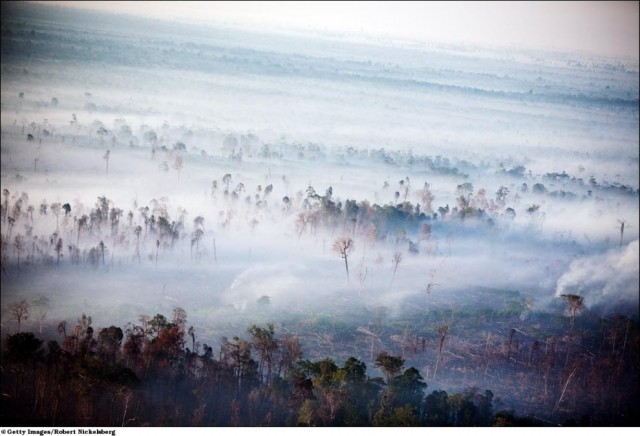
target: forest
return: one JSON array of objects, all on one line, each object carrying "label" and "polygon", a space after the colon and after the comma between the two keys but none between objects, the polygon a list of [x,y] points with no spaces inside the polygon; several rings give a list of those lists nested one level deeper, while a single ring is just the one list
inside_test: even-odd
[{"label": "forest", "polygon": [[272,34],[221,27],[201,27],[38,4],[10,2],[2,4],[1,223],[2,354],[0,426],[216,427],[532,426],[638,426],[640,347],[639,301],[638,64],[571,54],[483,52]]},{"label": "forest", "polygon": [[[449,336],[448,326],[439,326],[436,338],[415,338],[400,355],[378,352],[373,363],[383,376],[370,376],[365,363],[353,356],[339,363],[328,357],[317,360],[304,359],[299,336],[278,333],[274,324],[249,326],[241,337],[222,338],[219,351],[196,341],[197,333],[188,323],[186,311],[176,307],[169,320],[165,315],[141,316],[138,323],[93,329],[91,317],[83,314],[72,327],[62,320],[57,327],[62,346],[55,339],[45,342],[29,331],[6,336],[3,354],[3,425],[44,426],[367,426],[590,426],[636,426],[637,376],[625,377],[633,371],[639,354],[631,339],[638,336],[637,323],[619,316],[608,321],[612,340],[585,345],[573,337],[526,344],[515,336],[529,336],[519,329],[510,328],[508,343],[473,351]],[[407,367],[403,355],[436,354],[437,362],[443,361],[440,372],[474,372],[443,359],[443,352],[455,357],[466,350],[480,372],[491,373],[523,396],[532,395],[527,414],[504,408],[492,391],[468,387],[459,392],[428,391],[428,383],[416,367]],[[18,323],[29,316],[29,304],[14,304],[10,308]]]}]

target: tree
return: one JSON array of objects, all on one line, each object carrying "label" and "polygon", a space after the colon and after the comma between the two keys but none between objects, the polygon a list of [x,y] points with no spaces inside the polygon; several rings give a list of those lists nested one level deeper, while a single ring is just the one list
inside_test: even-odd
[{"label": "tree", "polygon": [[224,175],[222,179],[223,182],[226,186],[226,192],[228,193],[230,182],[231,184],[232,178],[231,174],[228,173]]},{"label": "tree", "polygon": [[395,376],[402,368],[404,364],[404,359],[399,356],[395,356],[391,355],[384,351],[376,357],[375,366],[381,369],[381,370],[385,375],[388,382],[392,380]]},{"label": "tree", "polygon": [[25,332],[23,333],[17,333],[13,335],[8,335],[5,343],[6,357],[13,362],[24,362],[37,360],[40,354],[39,349],[42,344],[42,340],[36,338],[32,332]]},{"label": "tree", "polygon": [[191,337],[192,341],[192,351],[195,352],[196,352],[196,348],[195,329],[193,326],[190,326],[187,332],[190,337]]},{"label": "tree", "polygon": [[424,424],[428,426],[445,426],[449,424],[450,407],[447,392],[443,390],[434,391],[425,397],[425,403]]},{"label": "tree", "polygon": [[194,223],[194,227],[198,228],[202,228],[204,231],[204,224],[205,218],[201,216],[196,216],[193,221]]},{"label": "tree", "polygon": [[252,346],[258,353],[260,357],[258,371],[263,374],[265,373],[265,363],[266,365],[266,382],[269,383],[271,379],[273,360],[274,354],[278,347],[277,342],[274,337],[275,332],[275,328],[272,323],[268,323],[265,329],[254,324],[247,330],[252,338]]},{"label": "tree", "polygon": [[124,336],[122,329],[113,325],[107,328],[104,328],[99,331],[97,342],[97,352],[100,357],[110,365],[114,365],[116,362],[120,354],[121,343]]},{"label": "tree", "polygon": [[61,203],[57,202],[50,205],[50,209],[52,212],[56,217],[56,231],[57,233],[59,229],[58,225],[59,221],[59,215],[61,211],[62,207]]},{"label": "tree", "polygon": [[389,392],[393,395],[396,406],[405,406],[409,405],[413,410],[416,415],[419,415],[422,405],[422,401],[427,384],[423,380],[423,378],[416,368],[412,367],[405,370],[403,374],[396,376],[389,384]]},{"label": "tree", "polygon": [[20,260],[22,252],[25,250],[25,242],[23,234],[19,234],[15,236],[14,241],[14,247],[17,253],[17,263],[18,271],[20,271]]},{"label": "tree", "polygon": [[15,224],[15,218],[14,218],[10,216],[7,219],[8,226],[7,227],[7,239],[10,239],[11,235],[11,231],[13,227]]},{"label": "tree", "polygon": [[105,265],[105,255],[106,247],[103,241],[101,240],[98,245],[99,253],[100,251],[100,256],[102,260],[102,264]]},{"label": "tree", "polygon": [[569,330],[571,331],[574,325],[576,313],[584,308],[584,301],[582,296],[571,294],[561,294],[561,297],[565,299],[568,305],[568,309],[570,320]]},{"label": "tree", "polygon": [[59,264],[60,260],[61,256],[62,258],[63,246],[63,242],[61,238],[58,238],[58,240],[56,243],[55,247],[55,251],[57,255],[57,264]]},{"label": "tree", "polygon": [[496,199],[498,203],[499,204],[504,205],[505,203],[506,197],[507,197],[509,193],[509,189],[505,186],[501,186],[496,193]]},{"label": "tree", "polygon": [[24,299],[14,302],[9,304],[9,310],[11,318],[16,320],[18,324],[18,328],[17,330],[19,334],[22,320],[27,320],[29,315],[30,306],[28,302]]},{"label": "tree", "polygon": [[192,248],[195,243],[196,246],[196,259],[199,259],[199,243],[202,238],[204,234],[203,230],[199,228],[197,228],[194,232],[193,231],[191,243],[192,241]]},{"label": "tree", "polygon": [[180,173],[184,166],[184,158],[180,155],[178,154],[175,158],[173,163],[173,167],[178,173],[178,181],[180,178]]},{"label": "tree", "polygon": [[109,132],[108,131],[107,129],[102,126],[100,126],[97,130],[96,132],[100,138],[100,142],[102,145],[105,136],[107,136]]},{"label": "tree", "polygon": [[623,238],[625,227],[626,225],[626,228],[630,228],[631,226],[627,224],[625,220],[618,220],[618,221],[620,224],[619,228],[620,232],[620,247],[622,247],[623,242]]},{"label": "tree", "polygon": [[237,397],[251,379],[257,369],[255,361],[251,357],[251,344],[247,341],[241,339],[237,337],[233,337],[233,343],[224,338],[222,339],[221,352],[221,359],[230,357],[235,379],[236,392]]},{"label": "tree", "polygon": [[391,282],[393,283],[398,266],[402,259],[402,253],[398,251],[393,254],[392,260],[392,264],[394,268],[393,271],[392,280]]},{"label": "tree", "polygon": [[431,191],[429,182],[425,182],[422,190],[418,191],[418,193],[422,202],[423,207],[423,211],[429,215],[432,211],[432,204],[434,197]]},{"label": "tree", "polygon": [[431,282],[425,286],[425,292],[427,297],[426,300],[426,308],[425,308],[428,312],[429,308],[429,301],[433,291],[434,287],[439,285],[439,284]]},{"label": "tree", "polygon": [[66,339],[67,337],[66,329],[67,323],[65,320],[58,322],[57,331],[58,333],[63,335],[63,339]]},{"label": "tree", "polygon": [[[14,398],[18,397],[20,391],[20,387],[24,388],[24,384],[25,375],[28,369],[34,372],[34,381],[35,379],[35,363],[42,358],[42,352],[40,349],[43,341],[36,338],[34,334],[30,332],[19,333],[19,332],[13,335],[8,335],[5,344],[2,357],[3,361],[3,397],[10,397],[5,391],[5,374],[15,372]],[[6,405],[11,402],[5,402]]]},{"label": "tree", "polygon": [[108,175],[109,160],[110,154],[110,150],[107,150],[103,158],[106,162],[106,174]]},{"label": "tree", "polygon": [[[65,338],[64,345],[65,349],[72,354],[81,355],[91,352],[95,345],[95,341],[93,336],[94,330],[92,326],[92,318],[83,313],[80,318],[78,318],[77,323],[73,328],[71,334]],[[66,322],[65,324],[63,328],[66,328]],[[59,332],[61,326],[59,325]]]},{"label": "tree", "polygon": [[140,253],[140,236],[142,232],[142,227],[138,224],[134,229],[134,233],[136,236],[136,256],[139,262],[141,262]]},{"label": "tree", "polygon": [[333,250],[343,258],[345,262],[345,267],[348,280],[349,279],[348,257],[354,249],[354,243],[352,239],[343,235],[335,240],[333,246]]},{"label": "tree", "polygon": [[186,325],[187,319],[187,315],[186,311],[182,308],[178,307],[173,310],[172,315],[172,323],[179,327],[180,330],[184,332],[184,329]]},{"label": "tree", "polygon": [[4,200],[2,204],[2,213],[5,223],[8,215],[9,204],[8,199],[9,201],[10,191],[6,188],[2,190],[2,195],[3,193]]},{"label": "tree", "polygon": [[433,378],[435,379],[441,357],[444,342],[448,334],[450,329],[448,325],[442,325],[438,327],[438,334],[440,338],[439,341],[439,349],[437,357],[436,364],[434,370],[434,374]]},{"label": "tree", "polygon": [[543,194],[547,191],[545,186],[544,185],[540,183],[535,183],[537,184],[534,184],[532,189],[534,193],[539,194]]}]

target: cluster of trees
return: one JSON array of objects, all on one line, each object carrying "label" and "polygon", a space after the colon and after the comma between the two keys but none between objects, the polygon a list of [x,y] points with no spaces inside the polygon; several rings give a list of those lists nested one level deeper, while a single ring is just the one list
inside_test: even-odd
[{"label": "cluster of trees", "polygon": [[[6,264],[12,257],[19,271],[22,264],[58,264],[65,259],[74,264],[104,265],[116,253],[130,261],[142,261],[143,256],[157,263],[160,251],[173,248],[179,240],[191,241],[191,258],[200,259],[200,243],[207,233],[204,216],[197,216],[189,223],[187,210],[178,206],[172,217],[167,198],[152,199],[147,206],[120,207],[105,196],[99,196],[93,207],[88,207],[77,200],[73,204],[57,202],[49,203],[44,199],[37,205],[32,203],[27,192],[17,193],[4,188],[1,214],[4,231],[2,236],[2,272],[7,275]],[[471,182],[457,186],[458,206],[435,208],[433,194],[428,183],[415,191],[411,189],[410,178],[406,177],[398,182],[394,195],[395,201],[384,204],[370,204],[367,200],[359,201],[352,199],[340,200],[333,197],[333,191],[330,186],[322,196],[310,185],[305,194],[300,191],[294,199],[285,195],[279,203],[281,212],[296,228],[298,238],[305,234],[316,234],[321,227],[333,233],[336,229],[352,238],[361,238],[367,245],[380,242],[393,244],[396,250],[418,253],[422,244],[428,252],[433,252],[437,244],[437,236],[431,233],[434,221],[448,221],[449,226],[455,225],[455,220],[476,217],[489,223],[501,216],[514,217],[515,211],[504,204],[509,189],[502,187],[496,194],[496,199],[489,199],[484,189],[475,192]],[[274,188],[273,184],[257,186],[254,194],[248,193],[244,183],[234,181],[232,174],[228,173],[211,184],[211,198],[220,208],[216,221],[220,231],[241,218],[252,228],[258,225],[266,210]],[[52,233],[36,234],[36,229],[50,228]],[[410,193],[419,199],[414,204],[410,200]],[[540,214],[535,207],[531,215]],[[384,189],[392,188],[387,183]]]},{"label": "cluster of trees", "polygon": [[124,330],[116,326],[94,329],[90,316],[82,315],[72,327],[63,322],[57,326],[63,344],[51,339],[46,342],[30,332],[20,332],[4,337],[2,358],[2,425],[153,426],[292,426],[428,426],[518,424],[518,419],[494,414],[492,392],[471,388],[452,395],[440,389],[426,395],[427,384],[415,367],[405,368],[403,357],[381,352],[374,362],[385,377],[371,377],[364,362],[350,356],[341,367],[331,357],[313,361],[303,359],[298,337],[290,335],[276,337],[274,325],[252,325],[247,330],[247,338],[222,339],[219,351],[197,341],[195,329],[188,326],[185,311],[177,307],[170,320],[159,313],[153,317],[141,316],[138,324],[128,324]]},{"label": "cluster of trees", "polygon": [[[339,352],[340,345],[368,358],[368,344],[358,350],[344,334],[331,357],[322,357],[313,342],[319,331],[311,324],[306,331],[278,335],[275,324],[252,325],[241,335],[221,338],[213,346],[199,340],[197,330],[188,324],[186,311],[176,307],[170,317],[141,315],[137,323],[96,329],[90,316],[82,314],[73,326],[62,320],[57,326],[58,338],[20,330],[36,307],[22,300],[11,304],[11,318],[17,322],[17,333],[5,335],[2,351],[2,425],[155,426],[437,426],[550,425],[578,423],[582,425],[638,425],[634,411],[637,399],[638,322],[619,316],[601,320],[602,332],[576,331],[575,316],[582,306],[582,298],[572,294],[563,295],[570,313],[569,334],[536,338],[527,327],[511,327],[503,339],[494,334],[476,335],[465,333],[482,325],[479,318],[487,314],[460,315],[455,327],[463,336],[452,334],[451,324],[436,325],[427,337],[383,337],[378,327],[356,329],[371,338],[371,360],[375,373],[370,375],[364,359]],[[509,407],[489,389],[476,389],[477,383],[513,394]],[[441,388],[444,380],[459,391],[451,394]],[[441,382],[429,393],[427,381]],[[303,357],[303,350],[315,350],[311,359]],[[419,362],[432,361],[423,368]]]},{"label": "cluster of trees", "polygon": [[[358,354],[328,354],[333,357],[302,361],[300,337],[276,337],[274,325],[250,327],[247,338],[222,339],[219,350],[197,341],[195,329],[186,326],[186,313],[175,312],[171,321],[162,316],[142,317],[137,325],[93,330],[90,317],[82,316],[73,328],[59,324],[62,346],[55,341],[44,342],[33,334],[21,332],[27,319],[36,319],[42,332],[48,304],[44,296],[36,302],[19,301],[8,305],[18,333],[7,337],[3,354],[3,386],[11,386],[14,392],[2,398],[15,417],[29,422],[120,425],[386,425],[480,425],[545,422],[504,412],[491,415],[492,396],[470,388],[451,395],[439,390],[425,396],[426,380],[474,379],[519,390],[524,409],[558,424],[579,409],[601,423],[629,422],[628,404],[636,404],[638,395],[628,389],[637,381],[637,320],[602,319],[596,328],[576,327],[576,316],[584,306],[580,295],[562,295],[568,305],[569,327],[540,329],[557,321],[547,318],[528,328],[522,328],[523,304],[497,309],[478,308],[466,319],[461,313],[453,326],[441,322],[454,317],[428,310],[428,298],[437,282],[426,283],[427,307],[407,322],[414,324],[414,339],[405,325],[382,334],[382,328],[332,325],[325,342],[346,343],[362,332],[372,344]],[[2,274],[37,264],[55,266],[61,263],[103,265],[116,260],[157,262],[162,252],[186,241],[192,250],[184,250],[196,261],[201,258],[202,242],[216,224],[219,232],[236,222],[256,228],[261,218],[271,213],[287,220],[299,238],[325,232],[332,235],[334,251],[343,259],[347,277],[350,281],[349,257],[355,249],[380,244],[393,249],[392,264],[394,278],[404,254],[438,254],[438,238],[445,235],[450,246],[457,223],[469,219],[491,224],[498,219],[514,219],[518,198],[530,189],[525,183],[517,193],[502,185],[494,194],[466,182],[455,187],[455,204],[437,207],[430,184],[426,183],[415,190],[409,177],[382,186],[391,202],[377,204],[334,197],[331,186],[323,195],[312,187],[274,201],[274,184],[258,185],[254,191],[228,173],[211,182],[210,197],[219,215],[188,219],[188,211],[179,207],[171,212],[166,198],[152,199],[147,206],[120,207],[101,195],[91,208],[79,202],[31,203],[28,193],[2,191]],[[345,150],[347,158],[379,158],[391,165],[423,159],[402,153],[392,156],[382,150],[368,153]],[[313,144],[297,147],[301,158],[324,158],[323,149]],[[521,208],[535,224],[544,221],[544,213],[537,204]],[[236,160],[249,140],[230,141],[224,141]],[[148,130],[145,138],[154,153],[163,149],[155,132]],[[275,146],[262,146],[260,159],[280,158]],[[367,376],[364,355],[369,365],[375,363],[385,378]],[[434,158],[430,168],[453,168],[446,158]],[[552,195],[541,182],[530,187],[534,194]],[[177,141],[170,157],[186,152],[186,144]],[[506,175],[522,178],[525,168],[513,168]],[[76,397],[81,401],[67,411],[60,407]],[[564,182],[568,175],[549,175],[549,181]],[[626,222],[620,221],[621,246]],[[403,367],[410,356],[415,366]],[[594,410],[585,412],[582,401]],[[103,156],[109,169],[109,152]],[[98,127],[100,138],[107,134]],[[288,180],[282,177],[288,193]]]},{"label": "cluster of trees", "polygon": [[[216,223],[221,229],[241,220],[254,229],[267,214],[280,211],[291,218],[299,236],[309,233],[315,234],[320,227],[343,234],[357,241],[359,246],[377,242],[395,243],[395,250],[414,254],[420,251],[437,252],[439,236],[452,237],[457,221],[474,219],[493,226],[498,220],[512,220],[518,212],[529,218],[533,228],[542,227],[546,214],[539,204],[516,206],[526,192],[572,199],[578,196],[570,190],[551,190],[541,182],[565,184],[570,183],[583,190],[602,192],[609,188],[637,196],[638,192],[616,184],[598,183],[592,176],[588,185],[564,172],[546,174],[530,187],[525,181],[519,189],[500,186],[494,194],[467,181],[454,187],[455,204],[436,205],[432,187],[427,183],[417,186],[407,177],[395,183],[384,182],[383,192],[391,201],[373,204],[366,200],[334,198],[331,186],[322,196],[314,187],[275,200],[270,196],[275,185],[258,185],[253,193],[242,181],[234,180],[231,172],[212,181],[210,190],[212,198],[220,208],[217,216],[206,217],[208,223]],[[213,229],[205,230],[203,217],[196,217],[190,229],[186,210],[179,208],[171,217],[166,199],[154,199],[145,206],[122,207],[101,196],[91,210],[80,203],[50,203],[30,204],[28,195],[3,189],[2,210],[2,271],[7,274],[6,264],[12,253],[18,272],[22,262],[56,264],[68,258],[72,263],[104,264],[113,252],[124,253],[131,260],[142,261],[143,256],[156,262],[161,251],[173,247],[177,241],[183,239],[191,242],[191,258],[200,259],[201,240]],[[458,167],[474,172],[480,168],[466,161],[451,160],[447,157],[415,155],[411,152],[380,149],[362,150],[347,147],[336,151],[339,159],[378,161],[412,170],[413,166],[428,169],[435,174],[446,172],[461,178],[467,178]],[[255,135],[226,135],[221,149],[235,156],[253,156],[258,159],[284,158],[291,154],[306,159],[327,159],[327,149],[316,144],[262,144]],[[160,149],[179,175],[184,166],[188,147],[185,143],[194,133],[184,128],[172,128],[165,123],[157,132],[147,124],[140,127],[144,142],[151,150],[153,159]],[[96,136],[102,141],[109,136],[114,147],[121,141],[132,140],[131,129],[122,118],[114,121],[114,130],[109,130],[98,119],[90,125],[91,141]],[[515,179],[534,178],[521,164],[509,169],[501,163],[498,173]],[[35,219],[55,215],[55,230],[39,235],[34,235]],[[30,135],[40,137],[53,135],[54,128],[47,121],[43,124],[30,123]],[[107,149],[103,156],[108,174],[110,153]],[[283,176],[284,191],[289,192],[288,180]],[[267,211],[268,202],[276,203],[277,207]],[[170,165],[165,161],[159,165],[168,171]],[[72,126],[78,126],[77,116],[73,115]],[[436,220],[439,225],[440,234],[434,233]],[[26,133],[23,121],[22,136]]]}]

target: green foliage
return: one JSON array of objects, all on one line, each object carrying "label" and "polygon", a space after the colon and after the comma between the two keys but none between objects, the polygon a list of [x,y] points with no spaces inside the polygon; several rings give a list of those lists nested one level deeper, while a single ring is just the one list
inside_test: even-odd
[{"label": "green foliage", "polygon": [[409,405],[394,408],[389,412],[385,412],[385,408],[381,408],[374,416],[373,423],[374,426],[395,427],[414,427],[419,425],[419,418],[414,409]]},{"label": "green foliage", "polygon": [[345,363],[343,367],[339,371],[336,378],[349,382],[363,382],[366,378],[366,364],[353,357],[350,357]]},{"label": "green foliage", "polygon": [[427,387],[427,383],[423,382],[423,378],[417,369],[413,367],[411,367],[402,374],[392,379],[389,383],[388,389],[393,395],[393,400],[395,404],[402,406],[409,406],[413,408],[415,413],[419,413],[422,403],[422,399],[424,395],[424,391]]},{"label": "green foliage", "polygon": [[146,334],[153,338],[153,337],[157,337],[162,330],[170,326],[170,324],[165,316],[161,314],[156,314],[152,319],[148,321],[147,325]]},{"label": "green foliage", "polygon": [[84,378],[115,385],[126,386],[133,386],[137,381],[136,375],[128,368],[120,364],[110,365],[96,356],[86,354],[78,360],[76,369],[80,375]]},{"label": "green foliage", "polygon": [[380,368],[385,375],[388,382],[400,371],[404,364],[404,359],[398,356],[389,355],[387,352],[381,352],[376,358],[375,363],[376,367]]},{"label": "green foliage", "polygon": [[[348,357],[340,367],[333,358],[301,360],[300,344],[295,336],[278,337],[274,324],[252,325],[247,329],[248,341],[235,336],[231,341],[222,337],[219,358],[206,343],[196,351],[186,351],[185,336],[195,332],[184,329],[187,314],[176,310],[173,323],[159,313],[152,318],[140,317],[141,325],[129,325],[124,331],[116,326],[98,329],[94,339],[91,318],[83,314],[61,348],[53,341],[49,341],[47,354],[41,349],[42,341],[29,332],[9,335],[4,343],[2,380],[13,396],[2,399],[4,407],[27,424],[55,418],[60,425],[88,424],[103,425],[122,424],[114,416],[135,418],[135,422],[153,425],[191,425],[214,426],[228,425],[379,426],[495,426],[539,425],[542,421],[520,417],[511,411],[494,414],[493,391],[471,388],[449,394],[443,390],[437,390],[425,396],[426,382],[416,367],[404,368],[404,358],[384,352],[378,354],[374,364],[385,373],[387,381],[367,376],[367,364],[355,357]],[[527,365],[554,381],[564,382],[562,368],[555,374],[552,365],[562,365],[559,359],[552,360],[561,344],[553,335],[532,345],[525,343],[527,336],[518,334],[519,346],[511,350],[516,359],[505,364],[518,364],[523,375]],[[584,346],[610,338],[617,338],[603,348],[622,350],[624,337],[637,338],[637,322],[624,318],[615,318],[609,324],[595,320],[594,328],[603,329],[606,335],[583,336]],[[449,324],[437,324],[452,317],[434,310],[436,318],[425,320],[424,334],[431,337],[433,355],[437,352],[438,340],[450,334]],[[483,332],[481,349],[476,349],[477,356],[489,360],[489,349],[496,344],[504,344],[508,337],[489,336]],[[557,422],[602,422],[584,413],[557,417]],[[476,311],[456,312],[455,332],[470,328],[465,320]],[[592,365],[587,378],[581,378],[581,384],[593,383],[599,372]],[[495,291],[500,296],[519,301],[517,292]],[[62,413],[54,407],[56,401],[74,404]],[[390,321],[384,328],[405,328]],[[619,353],[615,364],[627,365]],[[38,408],[22,406],[32,403],[36,395]],[[624,345],[627,354],[633,354],[636,348]],[[505,356],[500,354],[495,356],[501,363]],[[450,371],[443,362],[442,372]],[[539,321],[554,319],[549,315]],[[491,363],[498,370],[499,361]]]},{"label": "green foliage", "polygon": [[450,425],[449,419],[450,413],[450,407],[447,392],[442,390],[434,391],[425,397],[425,410],[423,420],[424,425],[429,426],[443,426]]}]

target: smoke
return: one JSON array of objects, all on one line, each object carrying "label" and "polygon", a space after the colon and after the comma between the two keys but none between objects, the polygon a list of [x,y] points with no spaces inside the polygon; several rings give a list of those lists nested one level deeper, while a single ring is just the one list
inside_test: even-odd
[{"label": "smoke", "polygon": [[584,298],[584,304],[592,310],[602,311],[604,313],[617,312],[638,314],[639,292],[639,240],[636,239],[623,248],[612,249],[602,254],[593,255],[574,260],[569,266],[568,270],[557,280],[556,296],[569,293],[579,295]]},{"label": "smoke", "polygon": [[241,311],[245,310],[250,303],[253,303],[262,296],[267,296],[278,304],[285,299],[289,300],[296,293],[305,287],[304,281],[296,274],[302,274],[301,270],[304,266],[292,264],[279,263],[270,265],[259,264],[248,268],[237,276],[228,288],[224,291],[221,299],[224,303],[233,305],[236,309]]}]

